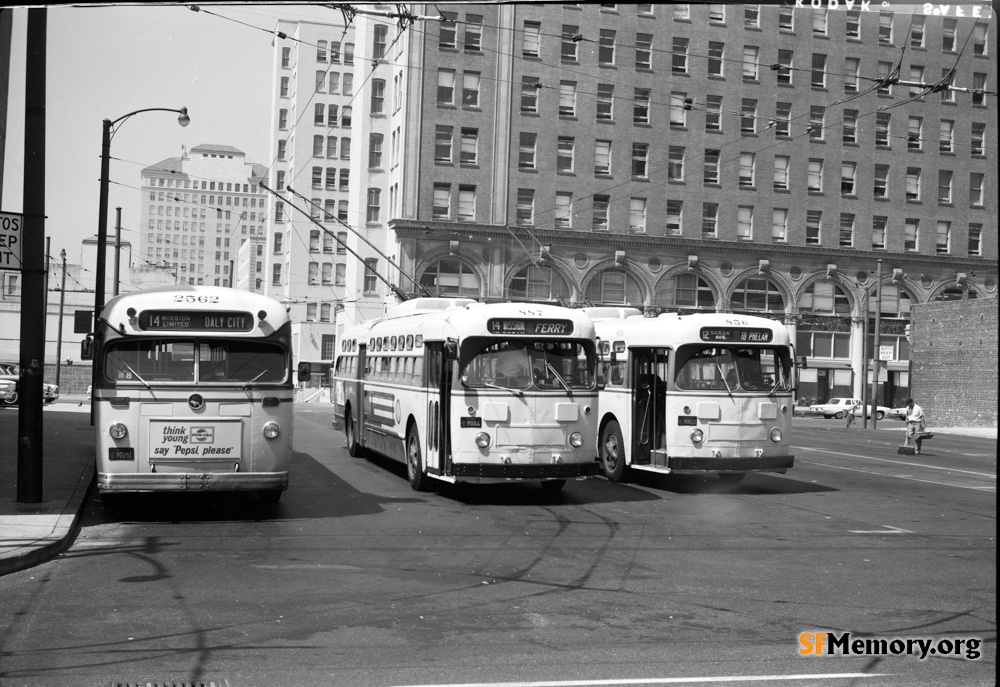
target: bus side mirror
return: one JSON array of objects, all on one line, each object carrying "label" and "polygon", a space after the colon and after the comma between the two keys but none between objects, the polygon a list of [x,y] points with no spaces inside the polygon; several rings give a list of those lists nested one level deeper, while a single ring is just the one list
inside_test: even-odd
[{"label": "bus side mirror", "polygon": [[807,361],[807,357],[802,355],[799,359],[799,368],[802,369],[808,369]]},{"label": "bus side mirror", "polygon": [[299,362],[297,369],[297,381],[301,382],[305,382],[310,380],[311,376],[311,368],[309,362]]},{"label": "bus side mirror", "polygon": [[81,342],[81,349],[80,356],[81,360],[93,360],[94,340],[93,336],[88,334]]},{"label": "bus side mirror", "polygon": [[456,340],[447,340],[444,344],[444,356],[446,360],[456,360],[458,356],[458,348]]}]

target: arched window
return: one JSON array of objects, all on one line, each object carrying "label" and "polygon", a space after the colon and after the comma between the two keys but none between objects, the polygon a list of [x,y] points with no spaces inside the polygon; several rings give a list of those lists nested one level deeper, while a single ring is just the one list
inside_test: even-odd
[{"label": "arched window", "polygon": [[783,312],[785,308],[784,299],[778,287],[769,280],[763,277],[750,277],[739,284],[733,293],[732,310]]},{"label": "arched window", "polygon": [[[882,303],[881,312],[881,318],[888,318],[909,319],[911,315],[911,295],[901,288],[891,285],[883,285],[881,296]],[[875,315],[877,304],[877,292],[873,289],[869,295],[869,311],[871,316]]]},{"label": "arched window", "polygon": [[480,287],[479,278],[471,268],[460,260],[452,258],[446,258],[438,261],[426,269],[419,279],[420,284],[433,294],[443,296],[476,297],[480,296]]},{"label": "arched window", "polygon": [[683,309],[714,310],[715,305],[715,294],[707,281],[695,273],[681,273],[666,280],[660,290],[660,297],[656,305],[670,310]]},{"label": "arched window", "polygon": [[968,287],[964,288],[955,286],[947,288],[943,290],[935,297],[934,301],[948,301],[968,299],[974,299],[978,298],[978,293],[974,288]]},{"label": "arched window", "polygon": [[513,299],[547,300],[568,299],[571,294],[569,286],[563,277],[552,267],[531,265],[518,272],[511,281],[507,296]]},{"label": "arched window", "polygon": [[822,315],[849,315],[851,309],[849,297],[840,285],[832,282],[817,282],[809,287],[802,296],[799,305],[799,312],[803,314],[808,313]]},{"label": "arched window", "polygon": [[608,269],[595,276],[588,286],[584,297],[595,304],[614,305],[629,305],[640,308],[643,304],[642,290],[636,279],[623,270],[617,269]]}]

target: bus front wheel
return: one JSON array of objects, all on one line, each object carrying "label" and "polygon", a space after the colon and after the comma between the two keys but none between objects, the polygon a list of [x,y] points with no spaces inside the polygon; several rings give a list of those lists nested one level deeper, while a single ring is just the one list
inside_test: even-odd
[{"label": "bus front wheel", "polygon": [[359,457],[363,454],[364,450],[358,441],[351,410],[348,410],[345,416],[345,431],[349,455],[353,457]]},{"label": "bus front wheel", "polygon": [[409,481],[413,490],[418,491],[426,491],[429,487],[429,478],[423,471],[421,450],[418,430],[415,425],[411,425],[407,433],[406,442],[406,454],[407,472]]},{"label": "bus front wheel", "polygon": [[624,473],[625,465],[625,457],[623,437],[619,424],[615,421],[611,421],[605,427],[601,435],[600,450],[600,458],[602,469],[608,480],[615,482],[619,481]]}]

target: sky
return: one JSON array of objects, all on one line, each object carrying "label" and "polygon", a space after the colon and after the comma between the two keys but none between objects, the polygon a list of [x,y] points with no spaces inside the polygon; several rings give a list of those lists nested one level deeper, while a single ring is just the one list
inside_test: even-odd
[{"label": "sky", "polygon": [[[182,128],[172,112],[139,113],[118,124],[111,145],[108,230],[114,236],[115,207],[122,206],[122,239],[139,245],[141,169],[181,153],[181,145],[220,144],[244,150],[249,161],[269,165],[273,32],[277,19],[335,21],[342,15],[327,8],[292,5],[211,5],[196,13],[183,5],[53,7],[47,8],[46,109],[46,236],[51,237],[50,254],[57,262],[60,250],[65,248],[69,264],[79,264],[82,240],[97,234],[102,122],[149,107],[188,108],[191,124]],[[27,9],[14,11],[7,135],[1,211],[21,212],[23,206],[25,41]]]}]

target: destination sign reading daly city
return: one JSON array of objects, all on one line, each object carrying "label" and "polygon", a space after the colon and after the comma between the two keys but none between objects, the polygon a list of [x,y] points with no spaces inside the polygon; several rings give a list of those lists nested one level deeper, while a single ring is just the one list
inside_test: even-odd
[{"label": "destination sign reading daly city", "polygon": [[525,335],[568,335],[573,333],[573,323],[569,320],[545,319],[503,318],[490,318],[487,323],[488,331],[492,334]]},{"label": "destination sign reading daly city", "polygon": [[148,331],[175,331],[180,330],[191,331],[249,332],[253,330],[255,323],[255,317],[250,312],[228,311],[173,311],[148,310],[140,312],[138,320],[139,328]]}]

